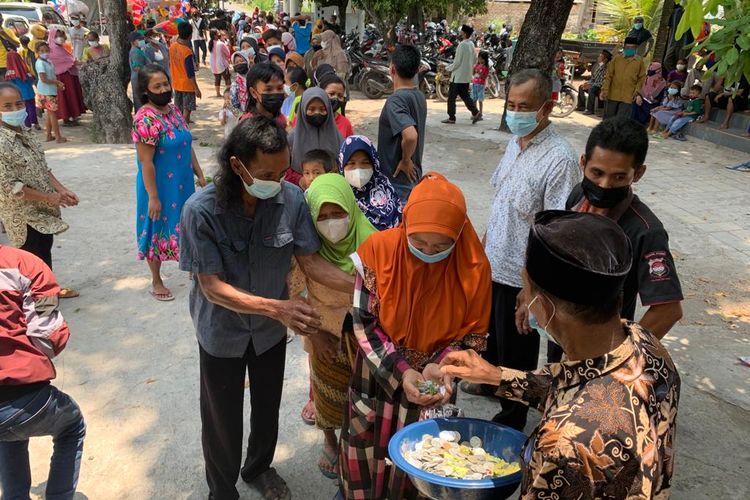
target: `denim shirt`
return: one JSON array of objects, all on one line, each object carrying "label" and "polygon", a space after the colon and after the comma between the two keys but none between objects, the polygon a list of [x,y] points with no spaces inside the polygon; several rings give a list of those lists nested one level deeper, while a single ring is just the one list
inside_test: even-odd
[{"label": "denim shirt", "polygon": [[[182,211],[180,227],[180,269],[198,274],[218,274],[223,281],[239,289],[261,297],[282,300],[288,299],[287,279],[292,257],[296,255],[311,255],[319,250],[320,242],[302,192],[299,188],[286,182],[282,182],[282,191],[270,200],[258,200],[254,219],[244,215],[241,207],[223,207],[217,201],[215,184],[194,194],[186,203]],[[190,310],[200,346],[213,357],[242,357],[251,339],[256,353],[260,355],[275,345],[285,337],[286,329],[281,323],[265,316],[237,313],[208,301],[195,278],[190,295]]]}]

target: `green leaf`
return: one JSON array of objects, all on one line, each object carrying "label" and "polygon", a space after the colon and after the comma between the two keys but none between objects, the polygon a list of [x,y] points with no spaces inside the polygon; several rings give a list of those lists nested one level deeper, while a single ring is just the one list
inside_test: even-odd
[{"label": "green leaf", "polygon": [[731,47],[728,51],[725,56],[727,63],[730,66],[735,64],[739,58],[739,54],[738,50],[734,47]]}]

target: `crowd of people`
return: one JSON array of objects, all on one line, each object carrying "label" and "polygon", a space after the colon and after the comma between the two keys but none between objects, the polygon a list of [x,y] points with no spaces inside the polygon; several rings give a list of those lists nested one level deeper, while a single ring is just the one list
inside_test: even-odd
[{"label": "crowd of people", "polygon": [[[705,123],[711,118],[711,109],[722,109],[726,112],[718,128],[728,129],[733,113],[747,110],[750,105],[750,82],[744,77],[732,86],[725,85],[723,77],[713,74],[704,82],[702,76],[717,63],[705,50],[685,58],[678,58],[674,69],[667,72],[657,60],[647,64],[644,56],[650,49],[653,39],[650,33],[643,26],[643,17],[634,18],[634,26],[625,39],[622,54],[613,55],[609,50],[603,50],[591,71],[590,79],[579,86],[577,110],[592,116],[598,107],[602,108],[604,117],[627,116],[647,126],[648,131],[658,138],[672,138],[685,141],[684,127],[691,122]],[[750,128],[744,132],[746,137],[750,137]]]},{"label": "crowd of people", "polygon": [[[510,75],[506,120],[513,135],[488,184],[494,195],[484,236],[475,231],[460,187],[423,164],[428,106],[416,80],[421,58],[417,47],[399,44],[391,54],[389,71],[395,86],[379,117],[377,141],[356,133],[345,115],[347,68],[337,32],[300,15],[280,20],[257,13],[205,21],[198,12],[179,24],[177,39],[168,44],[151,29],[129,33],[137,174],[136,252],[149,265],[154,300],[175,300],[161,276],[161,263],[174,260],[192,278],[189,305],[199,348],[201,440],[210,499],[236,499],[238,475],[267,499],[292,498],[287,484],[273,467],[289,330],[303,338],[310,372],[309,399],[299,415],[323,434],[318,470],[339,484],[338,498],[417,498],[417,493],[407,476],[388,461],[387,445],[394,432],[420,419],[424,409],[454,400],[459,392],[497,397],[500,409],[492,421],[523,431],[530,406],[543,414],[519,458],[523,472],[521,497],[667,497],[670,492],[680,379],[661,340],[681,317],[682,290],[664,226],[632,188],[645,174],[649,137],[645,125],[626,116],[638,106],[617,78],[633,66],[629,39],[623,55],[601,54],[608,70],[595,73],[610,116],[591,131],[585,150],[577,153],[551,122],[553,81],[548,73],[532,68]],[[0,213],[14,247],[0,246],[6,284],[0,292],[0,344],[9,354],[0,368],[0,486],[5,496],[23,498],[29,493],[28,439],[52,434],[55,444],[46,495],[71,499],[78,479],[85,429],[80,407],[50,383],[55,373],[51,359],[64,348],[69,332],[56,300],[64,296],[50,270],[52,237],[66,229],[58,207],[78,204],[77,196],[58,182],[45,162],[42,147],[26,124],[27,102],[20,86],[7,81],[0,85]],[[209,184],[192,147],[191,116],[201,95],[196,73],[208,58],[217,94],[225,99],[219,122],[226,134],[218,156],[218,172]],[[35,48],[47,93],[75,87],[75,57],[57,44],[58,29],[47,27],[57,49],[42,41]],[[473,53],[459,45],[450,95],[463,97],[475,120],[482,116],[468,93],[477,69]],[[251,399],[250,437],[243,462],[243,398],[247,390]],[[91,33],[80,57],[96,57],[106,51]],[[428,380],[445,387],[445,394],[422,394],[418,386]],[[675,95],[647,114],[675,111]],[[537,370],[540,344],[546,340],[548,364]],[[66,96],[65,119],[76,109],[76,93]],[[651,97],[667,82],[646,80]],[[635,318],[638,296],[646,312]],[[455,123],[455,104],[446,122]],[[461,29],[468,42],[471,27]]]}]

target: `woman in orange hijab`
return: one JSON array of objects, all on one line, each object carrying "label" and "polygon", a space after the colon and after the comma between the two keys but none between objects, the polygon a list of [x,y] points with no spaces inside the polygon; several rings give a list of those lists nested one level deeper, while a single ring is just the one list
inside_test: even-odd
[{"label": "woman in orange hijab", "polygon": [[437,364],[448,351],[467,348],[484,349],[489,321],[491,294],[490,265],[476,232],[468,219],[465,200],[459,188],[437,173],[429,172],[415,188],[404,210],[403,223],[398,227],[371,235],[351,257],[358,272],[353,305],[354,329],[359,346],[349,393],[349,405],[341,435],[341,492],[345,498],[413,498],[416,494],[408,477],[385,462],[389,438],[404,426],[418,420],[422,409],[440,402],[445,397],[421,395],[417,386],[424,379],[442,383]]}]

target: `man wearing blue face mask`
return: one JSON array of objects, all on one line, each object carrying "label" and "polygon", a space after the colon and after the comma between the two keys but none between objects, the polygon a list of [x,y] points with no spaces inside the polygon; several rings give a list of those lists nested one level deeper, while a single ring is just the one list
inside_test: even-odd
[{"label": "man wearing blue face mask", "polygon": [[[272,118],[259,116],[241,121],[226,140],[219,155],[220,169],[213,184],[191,196],[184,206],[181,218],[180,267],[195,276],[190,295],[190,310],[199,343],[202,440],[210,498],[231,499],[239,497],[235,484],[238,474],[265,498],[288,499],[291,495],[285,482],[271,466],[278,436],[278,420],[284,374],[287,328],[303,335],[316,332],[321,325],[318,313],[304,300],[288,298],[287,278],[293,256],[307,276],[329,288],[350,293],[354,287],[354,278],[318,255],[320,243],[302,192],[298,187],[282,180],[290,162],[288,141],[284,129]],[[243,400],[246,372],[249,376],[251,401],[250,434],[245,462],[241,469],[243,438]]]},{"label": "man wearing blue face mask", "polygon": [[635,37],[626,37],[622,54],[616,55],[608,65],[603,84],[600,93],[600,99],[607,101],[604,119],[616,116],[630,116],[632,103],[638,95],[646,77],[646,65],[642,57],[637,54],[638,42]]},{"label": "man wearing blue face mask", "polygon": [[[549,73],[534,69],[525,69],[511,76],[507,100],[507,124],[513,134],[502,159],[491,179],[495,193],[485,237],[485,250],[492,266],[492,306],[487,350],[483,356],[492,363],[522,370],[536,369],[539,349],[539,336],[534,332],[518,331],[515,318],[518,295],[522,287],[522,273],[529,229],[536,213],[542,210],[563,208],[570,192],[582,180],[575,151],[550,122],[552,83]],[[502,412],[495,416],[494,421],[519,429],[524,429],[528,406],[504,398]],[[462,390],[475,394],[493,394],[494,388],[462,383]]]}]

